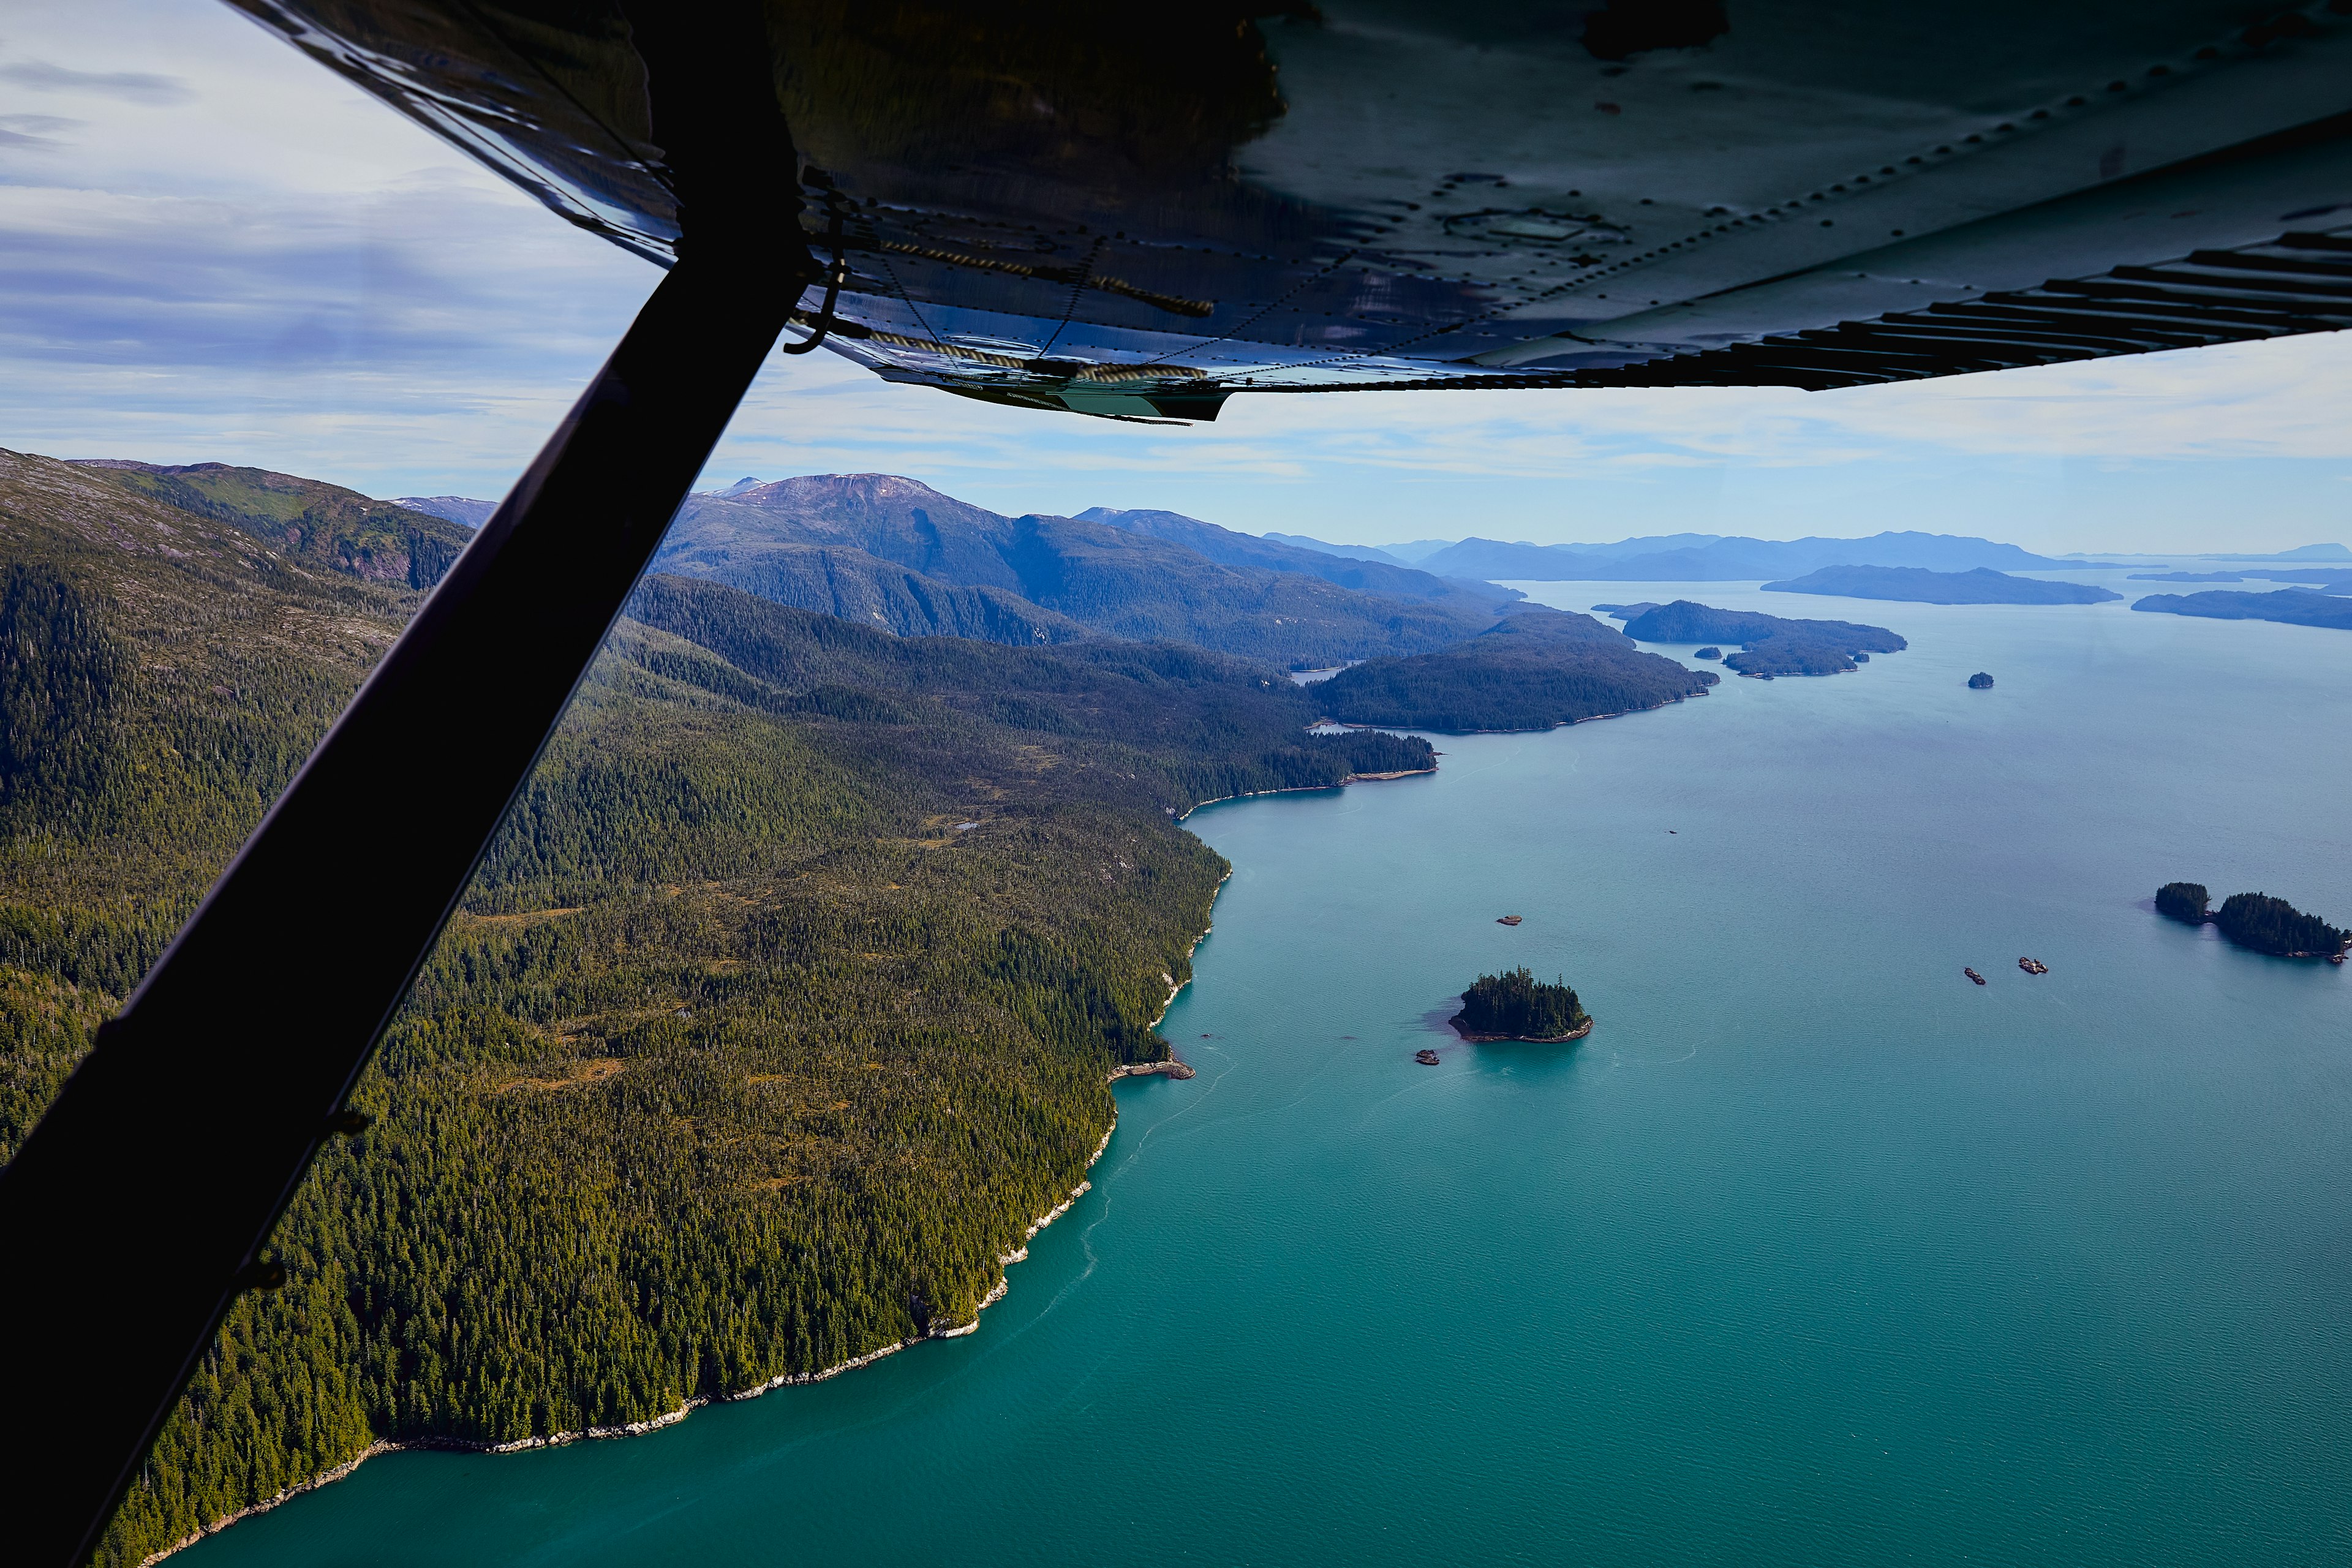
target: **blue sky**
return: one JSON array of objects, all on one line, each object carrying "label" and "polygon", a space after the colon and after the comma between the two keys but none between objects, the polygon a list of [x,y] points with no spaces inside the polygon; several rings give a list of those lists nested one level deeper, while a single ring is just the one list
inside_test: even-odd
[{"label": "blue sky", "polygon": [[[0,446],[56,455],[243,462],[330,479],[375,494],[502,494],[656,280],[653,268],[572,228],[214,0],[13,0],[0,17]],[[868,469],[907,474],[998,510],[1072,512],[1091,505],[1171,508],[1236,528],[1373,542],[1473,534],[1558,542],[1685,530],[1785,537],[1909,528],[1984,534],[2046,551],[2273,549],[2352,534],[2352,341],[2335,335],[1832,394],[1728,391],[1417,394],[1319,399],[1238,396],[1215,426],[1148,428],[992,406],[877,381],[827,353],[772,361],[717,454],[710,479]]]}]

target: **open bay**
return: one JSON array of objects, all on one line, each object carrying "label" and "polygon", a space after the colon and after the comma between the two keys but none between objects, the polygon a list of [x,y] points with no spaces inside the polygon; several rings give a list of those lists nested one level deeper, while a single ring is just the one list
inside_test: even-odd
[{"label": "open bay", "polygon": [[[1933,606],[1763,594],[1722,584],[1543,584],[1528,592],[1562,606],[1666,598],[1893,626],[1913,647],[1831,679],[1727,680],[1704,700],[1544,734],[1444,737],[1438,775],[1206,807],[1190,824],[1236,868],[1166,1031],[1200,1076],[1120,1085],[1121,1122],[1084,1199],[1039,1237],[971,1338],[923,1345],[835,1381],[702,1412],[657,1436],[510,1456],[398,1455],[191,1549],[188,1564],[898,1563],[2319,1563],[2352,1551],[2352,967],[2264,959],[2152,915],[2146,900],[2166,879],[2274,893],[2341,923],[2352,915],[2352,634],[2080,606]],[[1429,1023],[1478,971],[1517,963],[1577,984],[1600,1026],[1576,1047],[1460,1046]]]}]

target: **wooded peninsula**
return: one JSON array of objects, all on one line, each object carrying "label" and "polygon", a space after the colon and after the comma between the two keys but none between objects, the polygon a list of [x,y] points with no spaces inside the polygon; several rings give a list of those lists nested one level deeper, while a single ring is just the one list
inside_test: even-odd
[{"label": "wooded peninsula", "polygon": [[1432,654],[1368,660],[1343,670],[1316,689],[1327,713],[1342,722],[1452,731],[1544,730],[1592,718],[1652,709],[1703,693],[1720,678],[1637,649],[1624,635],[1586,616],[1537,609],[1515,613],[1481,635]]},{"label": "wooded peninsula", "polygon": [[1854,670],[1856,654],[1899,652],[1907,647],[1907,640],[1885,628],[1840,621],[1790,619],[1759,613],[1723,610],[1687,600],[1646,608],[1627,622],[1626,635],[1643,642],[1744,644],[1742,650],[1724,658],[1725,666],[1744,676],[1823,675]]}]

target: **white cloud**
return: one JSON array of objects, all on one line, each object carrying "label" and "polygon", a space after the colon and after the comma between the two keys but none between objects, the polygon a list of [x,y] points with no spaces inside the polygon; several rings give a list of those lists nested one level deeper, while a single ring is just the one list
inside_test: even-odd
[{"label": "white cloud", "polygon": [[37,60],[0,64],[0,81],[40,91],[64,92],[119,100],[125,102],[152,105],[176,105],[189,100],[195,95],[186,82],[178,78],[159,73],[133,71],[83,71]]}]

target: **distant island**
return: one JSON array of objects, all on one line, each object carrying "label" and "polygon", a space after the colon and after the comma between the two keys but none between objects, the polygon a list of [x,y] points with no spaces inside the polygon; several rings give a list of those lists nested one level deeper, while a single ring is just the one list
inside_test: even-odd
[{"label": "distant island", "polygon": [[1761,584],[1765,591],[1948,605],[2008,604],[2012,605],[2090,604],[2119,600],[2123,595],[2098,586],[2015,576],[1984,567],[1958,573],[1911,567],[1847,564],[1825,566],[1801,577]]},{"label": "distant island", "polygon": [[2315,568],[2249,567],[2237,571],[2193,572],[2179,571],[2129,574],[2129,581],[2198,583],[2239,583],[2252,580],[2311,585],[2322,593],[2341,595],[2352,591],[2352,569],[2342,567]]},{"label": "distant island", "polygon": [[1789,619],[1759,613],[1717,609],[1687,600],[1647,609],[1626,624],[1626,636],[1649,643],[1743,643],[1743,651],[1725,657],[1726,667],[1746,676],[1825,675],[1856,669],[1853,655],[1863,652],[1897,652],[1908,647],[1906,639],[1885,628],[1843,622]]},{"label": "distant island", "polygon": [[2292,588],[2265,593],[2208,591],[2183,595],[2152,595],[2132,604],[2132,610],[2217,619],[2252,619],[2352,631],[2352,598],[2305,589]]},{"label": "distant island", "polygon": [[2210,896],[2205,886],[2178,881],[2160,888],[2156,897],[2156,909],[2163,916],[2189,924],[2212,923],[2231,943],[2257,952],[2287,958],[2326,958],[2340,963],[2352,942],[2352,934],[2294,908],[2286,901],[2259,892],[2232,895],[2218,911],[2209,912]]},{"label": "distant island", "polygon": [[1704,660],[1720,660],[1723,657],[1720,647],[1711,645],[1696,649],[1693,657]]},{"label": "distant island", "polygon": [[1475,1041],[1522,1040],[1537,1043],[1558,1043],[1582,1037],[1591,1032],[1594,1021],[1583,1008],[1575,991],[1563,983],[1547,984],[1536,981],[1525,965],[1500,974],[1480,976],[1462,995],[1464,1006],[1449,1022],[1465,1039]]},{"label": "distant island", "polygon": [[1972,675],[1966,683],[1968,689],[1980,690],[1992,689],[1995,684],[1994,679],[1987,672],[1980,671]]},{"label": "distant island", "polygon": [[2168,883],[2158,890],[2155,900],[2158,912],[2170,919],[2194,925],[2201,925],[2210,919],[2209,890],[2202,885],[2182,882]]},{"label": "distant island", "polygon": [[1404,658],[1373,658],[1350,667],[1312,689],[1326,713],[1340,722],[1463,732],[1537,730],[1658,707],[1703,693],[1721,678],[1638,649],[1622,634],[1586,616],[1531,609],[1509,616],[1486,632],[1438,652]]},{"label": "distant island", "polygon": [[2034,554],[2015,545],[1976,538],[1907,531],[1885,532],[1865,539],[1811,538],[1780,541],[1691,533],[1630,539],[1612,544],[1589,543],[1546,545],[1470,537],[1412,557],[1420,570],[1453,578],[1495,581],[1738,582],[1788,577],[1825,566],[1853,563],[1960,571],[1979,567],[2034,570],[2083,564]]},{"label": "distant island", "polygon": [[2231,896],[2211,919],[2223,936],[2237,945],[2277,956],[2332,958],[2340,961],[2352,936],[2316,917],[2301,912],[2285,901],[2257,892]]}]

